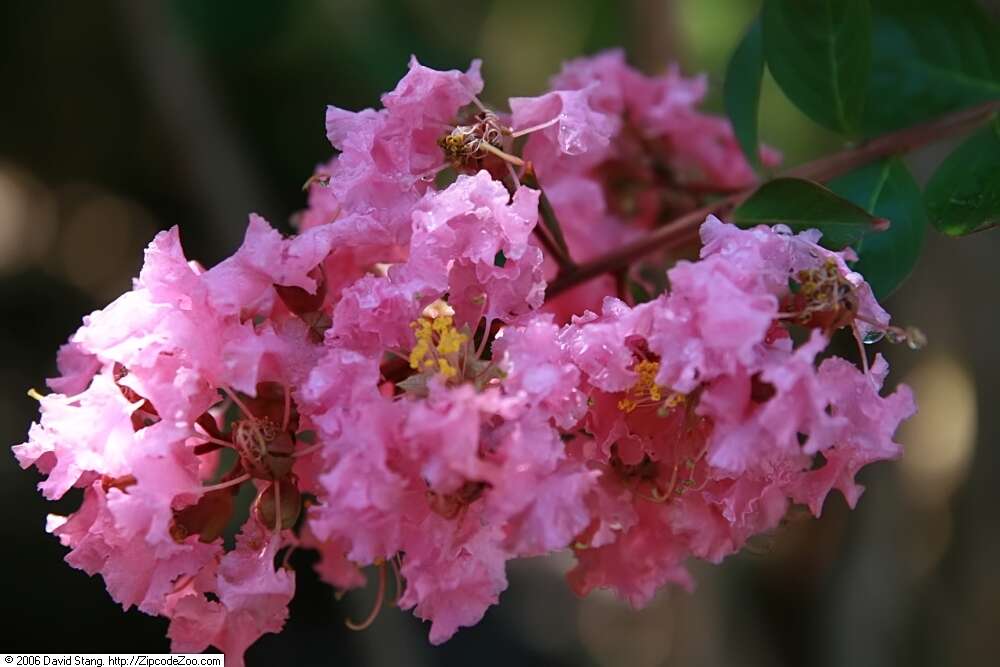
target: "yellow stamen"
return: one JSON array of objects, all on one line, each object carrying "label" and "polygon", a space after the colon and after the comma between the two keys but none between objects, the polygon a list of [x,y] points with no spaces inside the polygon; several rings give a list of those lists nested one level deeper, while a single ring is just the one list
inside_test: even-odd
[{"label": "yellow stamen", "polygon": [[451,365],[446,358],[442,358],[438,360],[439,371],[445,378],[449,378],[453,377],[457,374],[457,370],[453,367]]},{"label": "yellow stamen", "polygon": [[687,399],[686,395],[678,392],[674,392],[669,395],[664,403],[666,407],[670,408],[674,408],[679,406],[685,404]]},{"label": "yellow stamen", "polygon": [[663,398],[664,388],[657,384],[655,379],[660,367],[659,362],[644,360],[636,364],[632,370],[638,374],[637,382],[627,391],[626,396],[618,402],[618,409],[629,414],[640,406],[652,403],[659,403]]},{"label": "yellow stamen", "polygon": [[617,405],[622,412],[629,413],[635,410],[637,406],[635,402],[629,399],[621,399]]},{"label": "yellow stamen", "polygon": [[448,380],[458,374],[459,359],[464,345],[468,342],[470,336],[459,331],[454,325],[453,316],[444,314],[434,315],[425,314],[410,324],[416,339],[416,343],[410,353],[409,362],[411,368],[418,371],[437,371]]}]

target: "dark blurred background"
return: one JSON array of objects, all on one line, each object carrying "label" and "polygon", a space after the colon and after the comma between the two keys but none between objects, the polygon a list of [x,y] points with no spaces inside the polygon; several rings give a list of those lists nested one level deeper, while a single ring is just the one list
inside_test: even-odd
[{"label": "dark blurred background", "polygon": [[[331,152],[323,130],[324,106],[369,107],[403,75],[411,52],[433,68],[465,68],[472,57],[484,58],[485,100],[501,108],[508,96],[538,94],[564,59],[620,45],[649,73],[676,59],[687,73],[707,72],[713,85],[708,108],[720,109],[721,72],[758,3],[738,0],[684,0],[653,2],[498,0],[483,2],[304,0],[297,2],[158,0],[0,2],[0,441],[21,443],[38,407],[24,392],[54,373],[54,352],[87,314],[127,290],[140,265],[142,249],[157,230],[180,224],[188,256],[212,264],[238,247],[248,212],[257,211],[283,229],[304,200],[300,186]],[[693,595],[665,590],[646,611],[634,612],[608,595],[576,600],[562,581],[569,557],[520,561],[510,566],[510,588],[482,622],[438,648],[426,643],[426,625],[390,608],[365,633],[348,632],[342,619],[366,614],[371,591],[354,592],[340,600],[311,573],[309,554],[297,554],[298,591],[285,632],[264,637],[248,652],[249,665],[738,665],[996,665],[1000,651],[1000,298],[1000,232],[952,240],[932,234],[917,272],[887,304],[897,321],[922,327],[931,343],[919,353],[890,347],[891,384],[906,380],[917,392],[921,411],[899,435],[908,452],[900,463],[876,465],[861,475],[869,489],[853,514],[838,495],[828,500],[822,519],[795,521],[719,567],[694,565],[699,588]],[[40,475],[21,471],[11,455],[0,457],[4,577],[2,649],[26,652],[166,652],[166,621],[120,610],[100,582],[63,564],[64,548],[43,531],[46,513],[73,511],[79,498],[47,504],[34,489]],[[762,137],[784,152],[787,166],[837,148],[836,140],[797,113],[767,81],[761,115]],[[910,167],[924,180],[949,147],[936,145],[910,157]]]}]

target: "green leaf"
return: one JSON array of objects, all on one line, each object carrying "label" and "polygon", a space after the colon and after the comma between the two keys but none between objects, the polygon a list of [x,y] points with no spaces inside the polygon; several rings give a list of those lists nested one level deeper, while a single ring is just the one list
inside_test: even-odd
[{"label": "green leaf", "polygon": [[500,250],[495,254],[494,261],[494,266],[502,268],[506,265],[506,258],[502,250]]},{"label": "green leaf", "polygon": [[925,201],[931,222],[940,231],[953,236],[959,236],[982,230],[1000,224],[1000,118],[995,118],[989,125],[974,134],[945,159],[926,186]]},{"label": "green leaf", "polygon": [[830,183],[830,189],[872,213],[891,222],[888,230],[867,232],[854,246],[859,255],[859,260],[853,267],[865,277],[879,300],[889,296],[913,270],[923,247],[927,220],[920,189],[902,161],[897,158],[891,158],[859,169]]},{"label": "green leaf", "polygon": [[873,63],[863,124],[866,135],[873,135],[914,124],[954,110],[1000,97],[1000,28],[971,0],[874,0],[873,5]]},{"label": "green leaf", "polygon": [[735,209],[732,215],[733,222],[742,227],[749,227],[761,224],[784,224],[796,231],[812,228],[819,229],[823,234],[822,244],[828,247],[838,249],[857,242],[865,233],[882,226],[884,222],[853,203],[837,195],[816,182],[795,178],[778,178],[764,184],[745,201]]},{"label": "green leaf", "polygon": [[835,131],[852,134],[859,130],[869,80],[871,60],[871,18],[868,0],[765,0],[762,13],[763,49],[768,68],[787,97],[807,115],[818,123]]},{"label": "green leaf", "polygon": [[758,141],[758,118],[759,100],[764,67],[763,48],[761,25],[759,17],[752,24],[730,59],[725,75],[724,90],[724,98],[725,108],[740,146],[749,163],[755,168],[760,168],[760,159]]}]

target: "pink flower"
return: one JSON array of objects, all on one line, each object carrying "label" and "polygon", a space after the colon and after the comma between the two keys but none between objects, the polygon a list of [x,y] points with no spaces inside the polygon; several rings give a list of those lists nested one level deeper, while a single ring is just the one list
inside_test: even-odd
[{"label": "pink flower", "polygon": [[589,384],[604,391],[614,392],[626,389],[636,381],[637,375],[631,368],[634,362],[634,352],[625,344],[630,337],[645,338],[650,335],[650,328],[655,310],[652,305],[643,305],[630,309],[624,302],[610,297],[605,299],[601,317],[589,312],[578,318],[560,334],[575,364],[586,374]]},{"label": "pink flower", "polygon": [[548,156],[561,153],[577,162],[584,161],[591,164],[597,164],[606,156],[611,137],[619,131],[620,118],[593,109],[589,100],[593,89],[600,85],[595,83],[581,90],[558,90],[533,98],[511,98],[509,102],[512,113],[511,120],[515,133],[534,129],[532,148],[524,154],[539,166]]},{"label": "pink flower", "polygon": [[412,215],[412,238],[406,259],[391,267],[386,277],[365,276],[345,290],[334,310],[330,338],[340,345],[349,345],[357,349],[401,349],[412,337],[408,327],[424,307],[446,294],[459,322],[474,327],[480,318],[506,321],[541,305],[545,285],[541,272],[542,254],[530,236],[537,221],[537,191],[521,187],[512,196],[484,170],[472,176],[461,176],[444,191],[428,193],[414,208]]},{"label": "pink flower", "polygon": [[853,251],[849,248],[839,252],[830,251],[817,244],[821,235],[818,230],[809,230],[793,235],[788,228],[780,224],[772,228],[765,226],[744,230],[710,216],[701,228],[702,247],[701,258],[717,255],[725,257],[745,269],[744,274],[749,281],[759,281],[763,288],[774,294],[785,294],[789,277],[794,277],[801,271],[814,272],[830,263],[834,274],[843,282],[850,285],[857,308],[857,323],[863,333],[883,328],[889,323],[889,316],[875,299],[870,287],[859,274],[851,270],[844,261],[854,259]]},{"label": "pink flower", "polygon": [[320,561],[315,565],[315,569],[321,580],[341,591],[360,587],[365,584],[365,578],[357,564],[347,558],[345,542],[337,539],[319,540],[312,533],[307,524],[303,531],[301,542],[301,547],[316,549],[320,554]]},{"label": "pink flower", "polygon": [[309,229],[290,239],[285,239],[260,216],[252,214],[243,244],[232,257],[225,260],[204,274],[210,303],[222,314],[236,314],[245,309],[269,310],[275,298],[274,285],[297,287],[314,294],[319,286],[312,272],[331,252],[335,239],[334,229],[328,226]]},{"label": "pink flower", "polygon": [[111,596],[127,610],[134,605],[147,614],[164,614],[166,599],[178,578],[195,575],[214,561],[219,550],[218,545],[207,544],[194,540],[178,544],[169,535],[160,520],[164,512],[169,513],[169,506],[151,494],[138,497],[128,491],[135,487],[127,487],[125,492],[113,486],[105,491],[103,481],[97,480],[86,490],[81,508],[68,517],[50,516],[46,528],[71,550],[65,559],[69,564],[92,575],[101,574]]},{"label": "pink flower", "polygon": [[[653,78],[628,67],[620,51],[568,62],[552,90],[534,98],[512,98],[510,117],[481,108],[478,60],[466,72],[430,70],[416,61],[377,111],[327,111],[327,135],[339,153],[312,178],[300,233],[287,239],[254,214],[234,255],[208,270],[185,257],[176,228],[155,236],[133,289],[90,316],[58,353],[59,374],[16,458],[46,476],[38,488],[52,501],[81,488],[84,503],[68,517],[50,515],[46,527],[68,548],[67,563],[103,580],[115,601],[168,619],[172,650],[192,652],[216,646],[239,666],[252,642],[283,627],[296,584],[288,560],[295,549],[316,549],[318,576],[342,591],[365,584],[364,567],[377,569],[379,610],[393,570],[398,606],[430,622],[430,642],[437,644],[478,621],[507,587],[506,562],[571,548],[578,561],[568,580],[578,594],[606,587],[638,608],[666,584],[693,585],[684,563],[694,558],[717,563],[781,521],[793,501],[819,513],[830,490],[839,489],[853,507],[862,490],[854,478],[863,465],[899,456],[893,433],[915,409],[907,387],[881,394],[889,367],[880,355],[871,367],[828,355],[828,343],[843,328],[858,338],[896,331],[862,277],[847,266],[853,255],[824,250],[815,231],[794,234],[782,226],[743,230],[708,217],[699,260],[677,262],[665,276],[670,289],[638,306],[619,300],[616,277],[604,275],[545,303],[546,281],[573,269],[550,248],[551,204],[575,261],[597,257],[716,194],[754,179],[725,121],[696,111],[707,81],[683,78],[675,66]],[[237,532],[229,528],[240,489],[254,492],[250,513]],[[446,166],[459,173],[447,188],[432,185]]]},{"label": "pink flower", "polygon": [[41,399],[42,420],[32,425],[28,442],[14,447],[14,453],[23,468],[36,465],[49,476],[39,486],[47,499],[58,500],[69,490],[95,473],[115,478],[128,474],[131,470],[130,456],[135,447],[135,435],[131,415],[138,406],[131,404],[111,378],[105,375],[96,375],[86,390],[73,397],[51,394]]},{"label": "pink flower", "polygon": [[[200,652],[212,645],[220,649],[239,666],[243,666],[243,655],[247,648],[264,634],[281,631],[288,614],[288,605],[295,592],[295,579],[284,567],[276,570],[273,566],[277,544],[254,528],[240,534],[236,549],[224,555],[214,572],[206,571],[191,580],[170,596],[168,616],[172,619],[168,631],[172,651],[185,653]],[[210,593],[217,599],[207,598]]]},{"label": "pink flower", "polygon": [[560,330],[549,315],[538,314],[520,325],[506,327],[493,345],[493,354],[502,360],[501,364],[506,374],[503,385],[507,392],[515,396],[523,396],[550,417],[557,426],[566,429],[572,428],[586,411],[586,398],[579,389],[580,373],[559,337]]},{"label": "pink flower", "polygon": [[710,464],[729,473],[740,474],[752,470],[764,473],[787,461],[803,463],[805,459],[800,437],[808,437],[804,450],[810,454],[818,450],[817,443],[828,441],[838,422],[826,413],[828,402],[816,374],[814,359],[827,345],[827,341],[816,331],[809,342],[792,352],[781,348],[767,351],[758,362],[732,373],[707,379],[700,401],[700,413],[712,419],[713,430],[708,447],[707,457]]},{"label": "pink flower", "polygon": [[419,618],[431,620],[430,640],[433,645],[447,641],[460,627],[477,624],[489,606],[497,603],[500,594],[507,586],[504,552],[500,545],[501,535],[498,527],[489,525],[478,527],[473,515],[464,525],[469,535],[456,535],[452,522],[430,513],[424,521],[414,526],[412,539],[407,541],[408,548],[401,571],[408,585],[398,605],[403,609],[412,609]]},{"label": "pink flower", "polygon": [[[445,190],[426,196],[413,212],[413,234],[408,261],[390,270],[390,278],[424,299],[433,300],[446,291],[458,297],[450,301],[459,313],[459,321],[475,322],[481,314],[490,322],[496,319],[507,320],[541,304],[544,286],[541,274],[542,253],[531,239],[531,231],[537,223],[538,191],[520,187],[511,198],[506,189],[485,171],[480,171],[473,176],[461,176]],[[498,262],[498,253],[502,253],[503,261]]]},{"label": "pink flower", "polygon": [[[410,209],[429,187],[436,172],[446,163],[436,140],[452,126],[460,108],[470,103],[483,88],[478,61],[474,61],[466,73],[455,71],[440,72],[427,68],[412,57],[408,72],[393,91],[383,96],[384,110],[352,112],[330,106],[326,115],[327,136],[340,155],[321,170],[321,182],[311,187],[326,190],[330,195],[316,198],[314,205],[326,211],[337,210],[338,226],[350,228],[354,233],[343,235],[346,245],[391,254],[393,245],[407,242]],[[310,222],[322,222],[325,216],[313,217]]]},{"label": "pink flower", "polygon": [[[142,612],[179,618],[171,633],[176,647],[217,645],[238,660],[245,648],[262,634],[282,627],[295,584],[287,572],[274,570],[273,559],[300,510],[301,498],[297,476],[291,473],[301,422],[292,394],[318,359],[321,348],[310,334],[310,326],[284,304],[279,289],[299,289],[299,306],[322,287],[317,269],[330,250],[330,233],[322,227],[287,240],[253,216],[243,245],[232,258],[207,271],[185,260],[176,230],[159,234],[150,245],[136,286],[105,309],[89,315],[61,357],[64,376],[51,384],[76,393],[42,396],[42,418],[15,452],[24,467],[34,464],[49,477],[39,485],[47,497],[57,499],[73,486],[86,489],[82,508],[68,517],[50,517],[49,528],[70,550],[67,562],[91,574],[101,574],[111,595],[126,608],[136,604]],[[255,479],[258,496],[236,551],[226,552],[220,538],[232,512],[232,496],[238,485]],[[241,416],[228,424],[222,418],[220,391],[239,407]],[[218,470],[217,448],[233,449],[238,462],[230,470]],[[208,482],[218,474],[222,479],[215,487]]]},{"label": "pink flower", "polygon": [[59,373],[58,377],[47,380],[48,386],[55,392],[67,395],[72,395],[80,393],[88,386],[92,378],[99,372],[101,365],[100,361],[93,355],[84,351],[82,347],[74,343],[66,343],[59,348],[57,355],[57,362]]},{"label": "pink flower", "polygon": [[[734,364],[751,365],[778,314],[829,332],[856,322],[860,332],[888,325],[888,315],[874,300],[870,288],[858,274],[849,270],[840,254],[819,247],[815,230],[793,235],[785,228],[759,227],[745,231],[709,216],[702,228],[703,247],[699,263],[681,262],[667,273],[671,284],[670,307],[658,312],[650,339],[651,348],[661,356],[658,383],[686,392],[704,380],[732,370]],[[790,280],[807,285],[804,291],[793,295],[787,288]]]},{"label": "pink flower", "polygon": [[[669,272],[670,292],[634,309],[609,298],[602,315],[577,318],[561,335],[587,382],[580,388],[590,394],[584,436],[573,441],[572,458],[601,473],[600,484],[590,491],[591,524],[576,540],[578,566],[569,577],[578,592],[607,586],[636,605],[644,604],[662,582],[683,580],[678,566],[688,556],[717,562],[742,548],[749,538],[777,526],[792,501],[807,503],[817,514],[830,488],[840,488],[853,506],[861,490],[852,480],[861,466],[899,454],[892,436],[901,420],[913,413],[912,396],[904,386],[884,399],[878,392],[888,367],[880,356],[869,374],[843,359],[831,358],[815,365],[833,330],[852,324],[857,302],[869,298],[866,284],[846,268],[839,256],[817,246],[815,233],[794,236],[782,229],[737,230],[710,218],[702,229],[707,242],[700,261],[679,264]],[[813,329],[809,340],[795,349],[786,327],[793,323]],[[884,312],[871,300],[867,312]],[[818,453],[823,467],[813,469]]]},{"label": "pink flower", "polygon": [[[514,130],[525,131],[533,127],[523,154],[532,163],[560,221],[572,256],[582,261],[632,240],[641,230],[657,226],[706,202],[706,195],[748,187],[757,179],[746,161],[726,119],[700,113],[696,108],[708,88],[704,76],[685,79],[674,64],[661,76],[647,76],[628,66],[623,52],[618,50],[569,61],[552,81],[552,91],[536,98],[511,98]],[[546,307],[567,322],[571,315],[594,309],[603,297],[616,294],[614,282],[603,277],[557,298]],[[765,164],[777,164],[778,155],[766,148],[762,153]],[[550,263],[548,276],[554,275],[555,263]]]},{"label": "pink flower", "polygon": [[[685,80],[674,63],[664,75],[648,77],[629,67],[621,50],[612,50],[593,57],[569,61],[552,83],[556,89],[590,90],[591,106],[606,113],[624,115],[645,138],[655,140],[680,182],[708,183],[735,189],[748,186],[755,180],[753,172],[743,158],[728,122],[722,118],[702,114],[695,110],[707,92],[707,81],[704,75]],[[780,162],[780,154],[765,147],[762,151],[763,162],[772,166]]]},{"label": "pink flower", "polygon": [[[427,397],[394,402],[368,393],[364,408],[355,413],[329,393],[307,395],[330,406],[328,414],[314,417],[337,458],[329,471],[320,477],[319,503],[310,513],[310,527],[320,540],[335,540],[344,545],[349,559],[362,563],[390,561],[397,552],[403,554],[401,571],[408,584],[400,605],[433,622],[430,641],[439,643],[461,626],[475,623],[505,587],[504,563],[517,555],[541,553],[564,546],[589,522],[583,496],[593,483],[593,474],[566,460],[557,432],[542,413],[530,409],[520,393],[507,397],[495,386],[479,392],[471,385],[446,386],[438,377],[429,383]],[[312,388],[339,376],[331,392],[349,385],[347,368],[337,372],[332,366],[317,370]]]},{"label": "pink flower", "polygon": [[[622,115],[626,110],[626,101],[634,89],[641,85],[642,75],[626,64],[624,51],[619,49],[605,51],[595,55],[574,59],[564,63],[561,71],[552,81],[553,88],[567,90],[589,89],[592,105],[596,110],[613,115]],[[598,85],[591,87],[595,81]]]},{"label": "pink flower", "polygon": [[832,447],[821,451],[825,464],[820,468],[803,474],[791,490],[796,501],[807,503],[814,515],[819,515],[825,498],[832,488],[840,489],[851,508],[855,506],[863,490],[853,479],[863,466],[876,461],[896,459],[901,453],[901,446],[891,440],[900,423],[915,413],[916,408],[911,390],[905,386],[899,386],[895,392],[883,398],[879,392],[888,372],[888,364],[882,356],[878,355],[869,375],[861,374],[856,367],[845,360],[835,357],[823,361],[819,368],[819,377],[829,397],[834,416],[839,418],[842,425]]},{"label": "pink flower", "polygon": [[581,597],[598,588],[611,589],[635,608],[641,608],[650,602],[657,591],[666,584],[673,583],[689,590],[693,588],[693,581],[682,564],[687,552],[682,543],[674,538],[666,521],[661,507],[648,503],[638,505],[638,519],[635,525],[623,531],[614,542],[601,546],[575,549],[577,565],[567,576],[571,588]]}]

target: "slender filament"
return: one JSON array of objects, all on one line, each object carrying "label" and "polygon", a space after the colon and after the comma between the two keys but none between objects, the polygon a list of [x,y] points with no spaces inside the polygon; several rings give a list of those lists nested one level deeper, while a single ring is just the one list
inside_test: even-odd
[{"label": "slender filament", "polygon": [[255,415],[248,408],[238,397],[234,391],[224,385],[220,387],[226,395],[236,404],[245,415],[247,417],[251,419],[256,419]]},{"label": "slender filament", "polygon": [[224,489],[238,485],[250,479],[250,473],[244,473],[238,477],[218,484],[202,487],[199,491],[203,494]]},{"label": "slender filament", "polygon": [[384,599],[386,586],[386,567],[384,561],[378,565],[378,587],[376,595],[375,604],[372,610],[364,620],[358,623],[353,622],[349,619],[345,619],[345,624],[349,629],[357,631],[363,630],[370,627],[379,614]]}]

